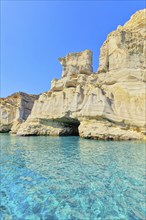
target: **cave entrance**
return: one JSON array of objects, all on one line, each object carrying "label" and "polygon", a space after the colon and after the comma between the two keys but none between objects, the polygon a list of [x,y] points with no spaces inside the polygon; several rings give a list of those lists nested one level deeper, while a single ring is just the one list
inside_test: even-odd
[{"label": "cave entrance", "polygon": [[59,136],[79,136],[79,132],[78,128],[80,124],[80,121],[78,119],[68,118],[58,118],[60,119],[55,119],[55,121],[59,123],[62,129],[59,134]]}]

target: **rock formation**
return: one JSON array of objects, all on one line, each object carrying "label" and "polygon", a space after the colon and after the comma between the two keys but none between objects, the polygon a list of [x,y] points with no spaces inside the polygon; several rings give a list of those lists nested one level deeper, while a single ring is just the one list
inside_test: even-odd
[{"label": "rock formation", "polygon": [[60,58],[58,59],[62,65],[63,69],[62,74],[62,78],[65,77],[73,76],[74,74],[83,73],[90,75],[93,71],[92,66],[92,52],[88,50],[85,50],[85,51],[78,53],[71,53],[66,56],[67,57]]},{"label": "rock formation", "polygon": [[129,21],[122,27],[123,26],[118,26],[117,30],[112,32],[108,35],[107,40],[106,40],[101,48],[100,54],[100,58],[99,73],[102,72],[108,72],[123,69],[125,68],[130,69],[143,69],[143,71],[146,67],[146,61],[145,63],[146,54],[146,10],[142,10],[140,11],[139,11],[131,17],[130,21]]},{"label": "rock formation", "polygon": [[0,116],[1,114],[0,121],[0,132],[6,132],[11,131],[12,133],[16,133],[22,122],[25,121],[31,112],[34,102],[39,97],[36,95],[29,95],[25,93],[19,92],[7,97],[8,98],[0,98]]},{"label": "rock formation", "polygon": [[107,39],[102,46],[100,51],[99,68],[97,73],[93,73],[92,66],[92,53],[89,49],[79,53],[70,53],[65,58],[58,58],[63,67],[62,76],[61,80],[55,79],[51,81],[51,89],[47,92],[42,94],[35,102],[31,113],[27,119],[17,130],[17,135],[80,135],[81,137],[90,138],[110,140],[146,139],[146,60],[145,62],[146,54],[146,9],[136,12],[124,26],[120,26],[114,31],[108,35]]}]

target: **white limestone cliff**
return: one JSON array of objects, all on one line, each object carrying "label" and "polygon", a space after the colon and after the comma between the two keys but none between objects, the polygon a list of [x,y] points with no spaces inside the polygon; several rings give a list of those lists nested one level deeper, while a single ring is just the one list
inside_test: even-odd
[{"label": "white limestone cliff", "polygon": [[0,132],[6,132],[11,131],[12,133],[16,133],[22,122],[25,121],[31,112],[34,102],[39,97],[36,95],[29,95],[25,93],[19,92],[7,97],[8,98],[0,98]]},{"label": "white limestone cliff", "polygon": [[131,18],[124,26],[120,26],[114,31],[108,35],[107,39],[103,44],[100,51],[99,68],[97,73],[93,73],[92,66],[92,53],[89,49],[79,53],[71,53],[63,58],[59,58],[63,68],[61,80],[55,79],[51,81],[51,89],[47,92],[42,94],[35,102],[31,113],[27,119],[17,130],[18,135],[79,135],[86,138],[117,140],[146,139],[146,53],[146,10],[144,9],[135,13]]},{"label": "white limestone cliff", "polygon": [[60,58],[58,59],[62,65],[63,69],[62,74],[62,78],[65,77],[74,76],[72,75],[80,73],[84,74],[88,74],[88,75],[92,73],[93,72],[92,65],[92,51],[88,50],[85,50],[85,51],[77,53],[71,53],[66,56],[67,57]]},{"label": "white limestone cliff", "polygon": [[108,72],[122,69],[126,68],[127,69],[143,69],[143,71],[146,67],[146,61],[145,63],[146,54],[146,9],[139,11],[135,13],[127,23],[122,27],[123,26],[118,26],[117,30],[112,32],[108,35],[107,39],[102,46],[100,51],[99,68],[98,72]]}]

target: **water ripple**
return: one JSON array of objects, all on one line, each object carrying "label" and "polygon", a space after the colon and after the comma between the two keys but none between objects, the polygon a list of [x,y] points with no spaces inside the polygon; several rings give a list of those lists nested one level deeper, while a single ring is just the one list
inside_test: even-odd
[{"label": "water ripple", "polygon": [[0,219],[26,220],[142,220],[146,219],[146,206],[145,202],[146,194],[145,157],[146,147],[144,142],[121,142],[99,141],[81,139],[77,137],[18,137],[2,134],[1,137],[1,160],[0,164],[1,170],[0,176],[1,180],[1,187],[0,196],[1,200],[0,209]]}]

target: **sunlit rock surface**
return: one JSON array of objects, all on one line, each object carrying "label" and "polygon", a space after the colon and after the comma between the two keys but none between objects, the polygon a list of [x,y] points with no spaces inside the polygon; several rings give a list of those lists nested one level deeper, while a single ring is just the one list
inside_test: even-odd
[{"label": "sunlit rock surface", "polygon": [[146,60],[145,62],[146,54],[146,10],[137,11],[124,26],[118,26],[118,29],[109,34],[106,40],[103,44],[100,51],[99,66],[97,73],[93,73],[92,66],[92,53],[89,49],[79,53],[71,53],[64,57],[59,59],[63,69],[61,80],[56,79],[52,80],[51,89],[47,92],[42,94],[35,102],[31,113],[25,122],[18,128],[17,133],[19,135],[80,135],[80,137],[110,140],[146,139]]},{"label": "sunlit rock surface", "polygon": [[139,68],[144,70],[146,68],[146,64],[145,60],[146,56],[146,10],[141,10],[134,14],[128,22],[122,27],[123,26],[118,26],[117,30],[112,32],[108,35],[107,39],[102,46],[100,51],[99,68],[98,72],[107,72],[115,70],[115,71],[126,68],[127,69],[137,69],[139,72]]},{"label": "sunlit rock surface", "polygon": [[66,56],[66,57],[61,58],[57,59],[59,60],[61,64],[63,69],[62,74],[62,78],[65,77],[73,76],[75,74],[80,74],[78,73],[87,74],[91,74],[92,72],[92,51],[88,50],[85,50],[85,51],[77,53],[71,53]]},{"label": "sunlit rock surface", "polygon": [[34,102],[39,97],[36,95],[29,95],[25,93],[19,92],[7,97],[8,98],[0,98],[0,132],[7,132],[11,130],[12,133],[16,133],[22,122],[25,121],[31,112]]}]

